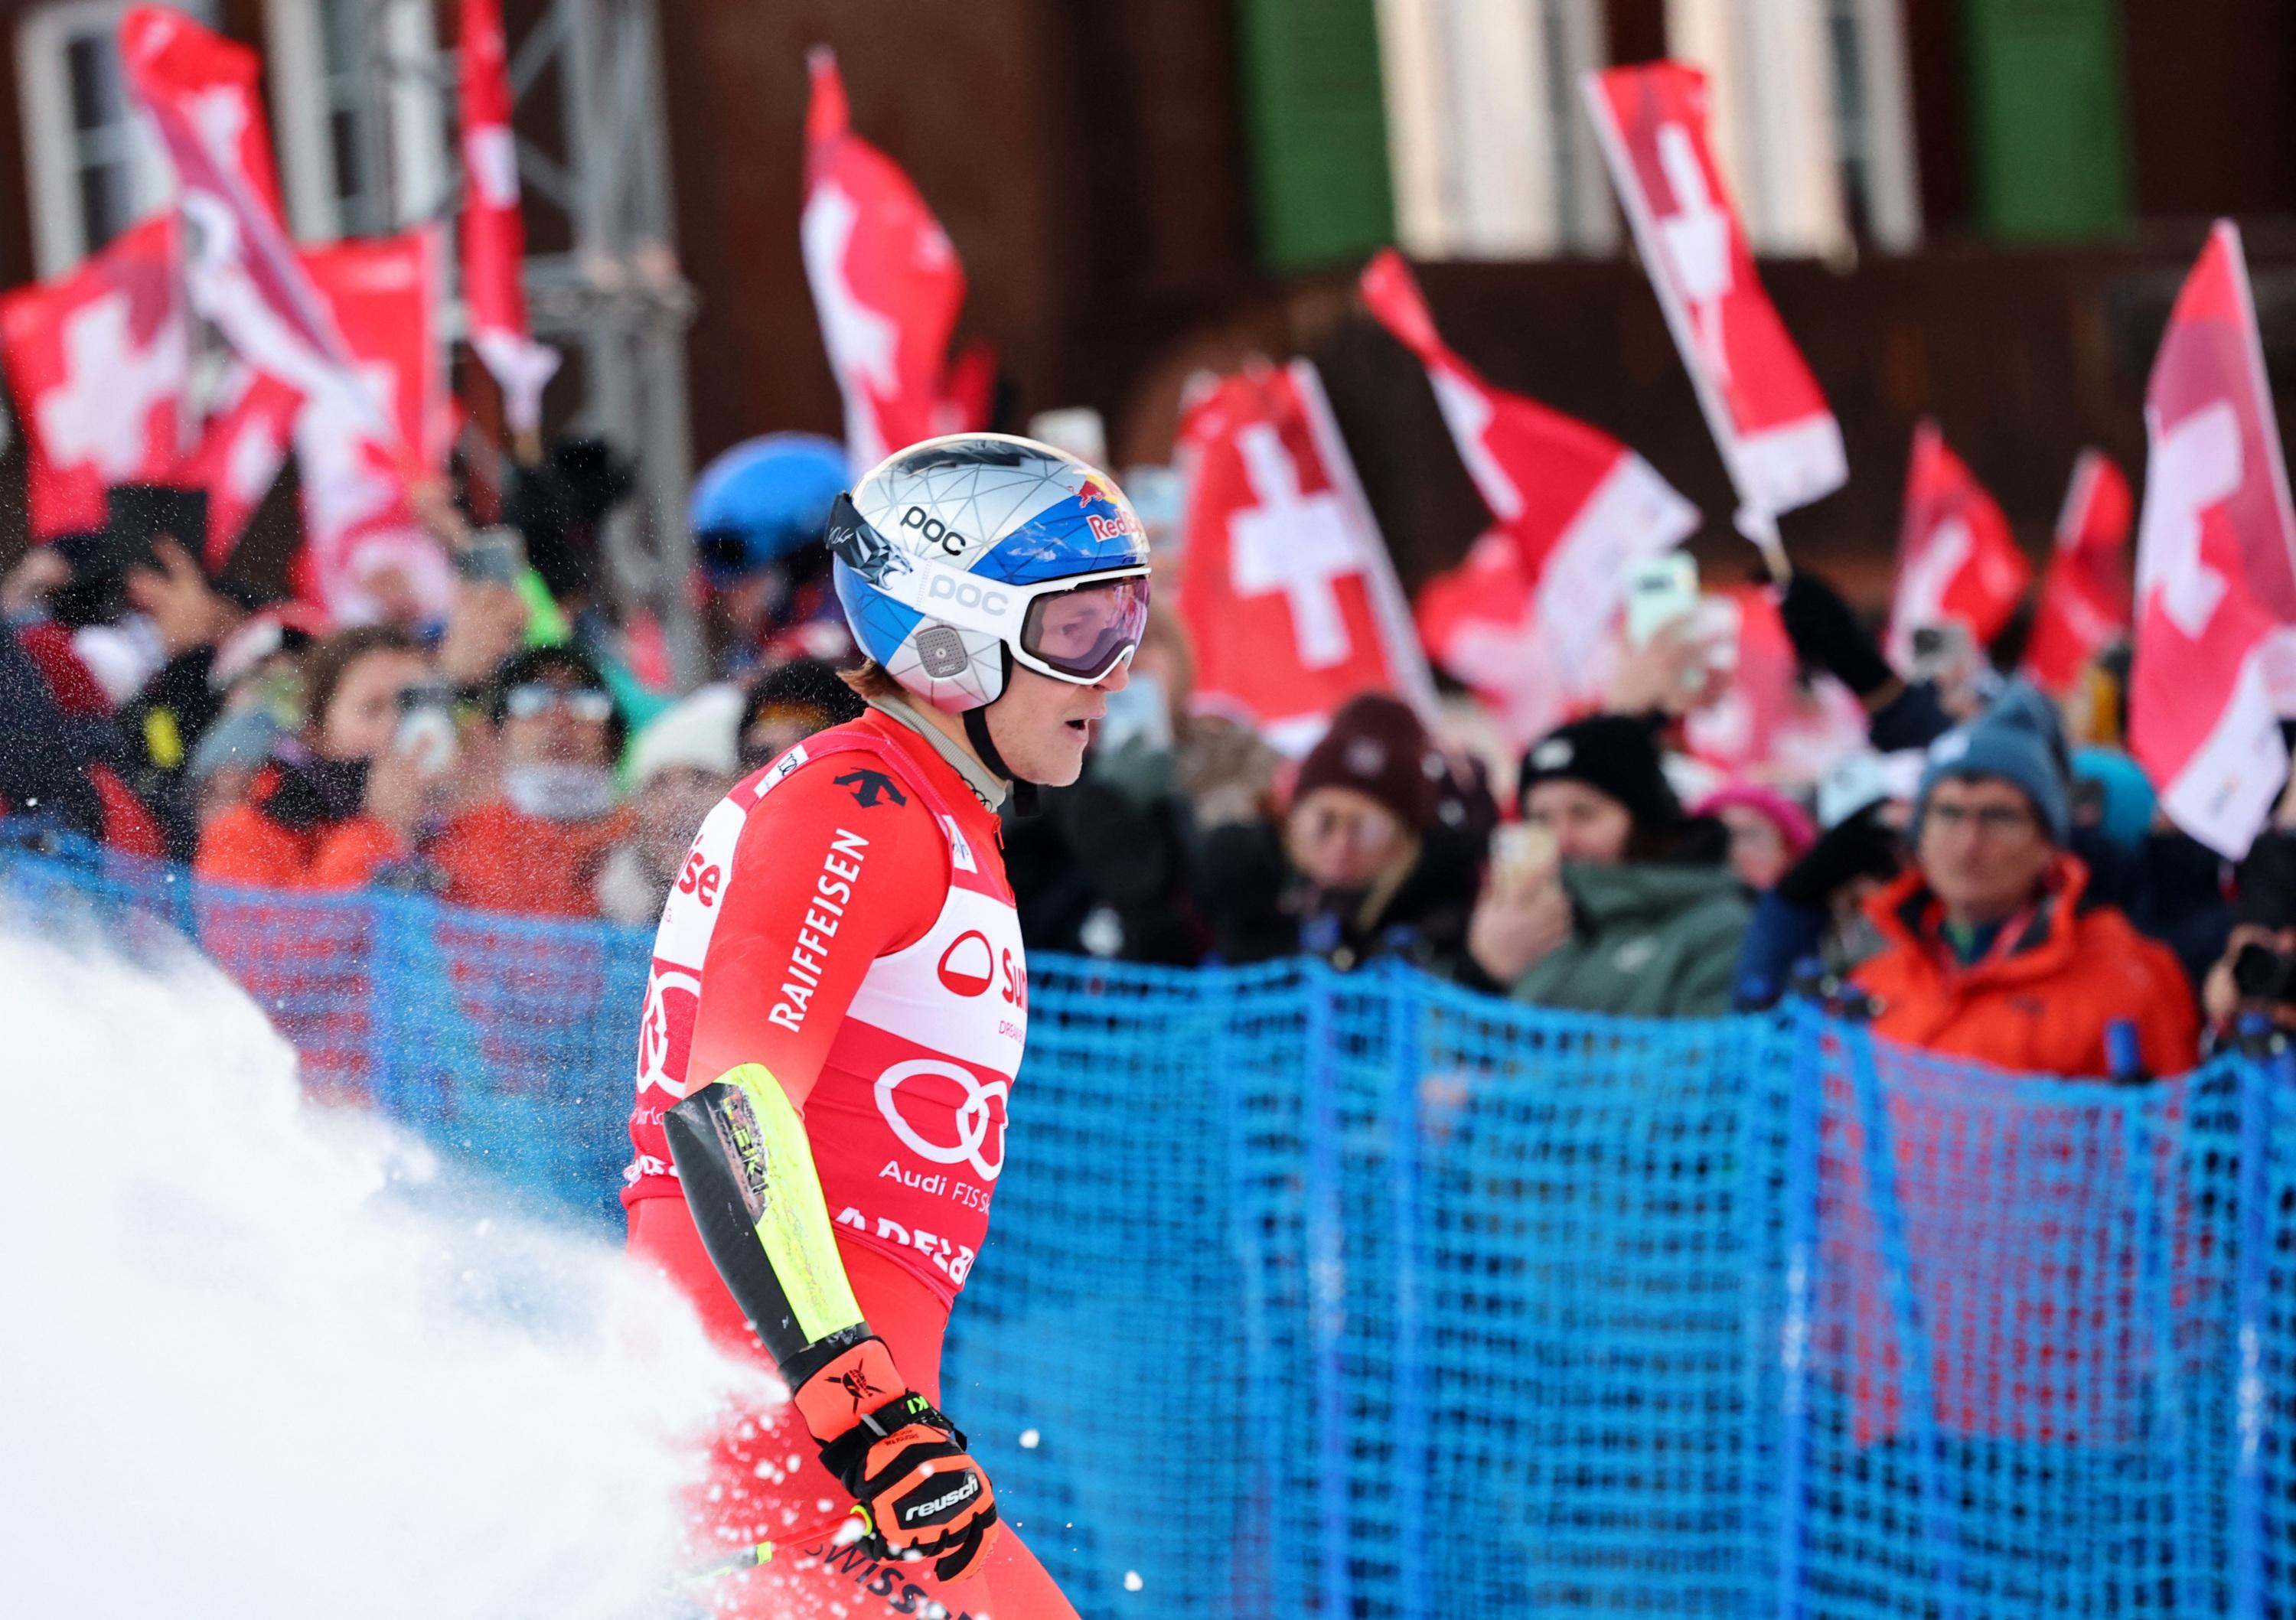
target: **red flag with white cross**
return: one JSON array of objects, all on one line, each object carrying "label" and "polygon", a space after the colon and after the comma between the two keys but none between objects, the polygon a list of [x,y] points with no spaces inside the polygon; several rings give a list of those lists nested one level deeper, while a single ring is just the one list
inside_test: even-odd
[{"label": "red flag with white cross", "polygon": [[1179,606],[1198,650],[1197,702],[1253,724],[1278,747],[1295,753],[1310,747],[1341,704],[1365,690],[1394,692],[1432,716],[1434,691],[1402,592],[1312,365],[1298,360],[1281,369],[1260,364],[1223,379],[1187,409],[1178,447],[1187,487]]},{"label": "red flag with white cross", "polygon": [[1513,537],[1496,527],[1478,537],[1460,563],[1425,580],[1414,600],[1414,618],[1428,655],[1447,673],[1468,687],[1518,749],[1545,734],[1589,705],[1579,694],[1587,678],[1605,679],[1615,658],[1603,658],[1595,670],[1576,669],[1569,678],[1555,666],[1555,642],[1542,618],[1540,593]]},{"label": "red flag with white cross", "polygon": [[136,6],[123,14],[118,33],[127,85],[155,130],[175,176],[176,213],[184,233],[186,283],[192,304],[244,362],[314,398],[332,395],[338,413],[370,436],[388,438],[390,425],[370,409],[367,393],[353,384],[352,357],[324,299],[314,285],[276,213],[275,192],[266,194],[266,174],[251,171],[248,144],[214,126],[219,84],[236,99],[228,79],[253,72],[253,54],[164,6]]},{"label": "red flag with white cross", "polygon": [[2112,459],[2095,449],[2085,449],[2077,460],[2055,531],[2054,550],[2037,606],[2026,650],[2023,673],[2045,691],[2059,696],[2071,689],[2083,667],[2128,629],[2132,605],[2127,546],[2134,514],[2134,500],[2127,479]]},{"label": "red flag with white cross", "polygon": [[512,102],[499,0],[461,0],[458,95],[465,184],[461,228],[462,290],[471,346],[503,391],[505,419],[514,434],[532,434],[539,429],[542,390],[561,363],[558,351],[531,338],[522,279],[525,241],[514,137],[511,125]]},{"label": "red flag with white cross", "polygon": [[0,297],[0,347],[30,454],[28,485],[30,532],[37,540],[105,526],[107,485],[167,480],[181,453],[181,405],[188,373],[188,322],[180,294],[175,255],[176,221],[164,214],[131,228],[68,275]]},{"label": "red flag with white cross", "polygon": [[2189,835],[2230,858],[2243,856],[2276,799],[2289,766],[2277,721],[2296,711],[2291,626],[2296,626],[2296,525],[2237,227],[2220,220],[2175,303],[2146,389],[2149,463],[2138,530],[2130,726],[2131,749],[2159,789],[2163,809]]},{"label": "red flag with white cross", "polygon": [[356,388],[333,388],[308,397],[298,418],[295,442],[311,571],[320,599],[340,620],[361,623],[382,611],[380,581],[423,614],[443,613],[451,603],[454,577],[443,547],[423,529],[412,505],[411,479],[443,473],[453,421],[439,315],[443,301],[443,248],[436,225],[390,238],[350,241],[303,250],[300,258],[353,357],[349,372]]},{"label": "red flag with white cross", "polygon": [[1847,481],[1847,465],[1839,424],[1761,282],[1747,240],[1711,151],[1708,130],[1709,94],[1705,75],[1678,62],[1660,61],[1587,74],[1580,84],[1606,164],[1652,283],[1742,502],[1762,522],[1827,495]]},{"label": "red flag with white cross", "polygon": [[[1441,340],[1412,272],[1399,254],[1386,249],[1374,258],[1359,280],[1359,290],[1373,315],[1420,359],[1463,462],[1498,527],[1520,550],[1521,571],[1530,585],[1539,657],[1518,662],[1509,687],[1561,684],[1552,700],[1522,690],[1501,699],[1499,711],[1521,716],[1598,699],[1631,563],[1675,547],[1696,530],[1701,516],[1637,453],[1597,430],[1525,397],[1490,386]],[[1479,664],[1489,648],[1481,612],[1448,613],[1448,580],[1434,601],[1438,614],[1466,634],[1467,655]],[[1471,563],[1487,586],[1499,584],[1488,560],[1478,566]],[[1447,659],[1451,673],[1486,691]],[[1423,592],[1420,618],[1426,623],[1429,607]]]},{"label": "red flag with white cross", "polygon": [[230,175],[276,229],[284,228],[273,149],[260,88],[261,60],[257,53],[195,24],[168,7],[135,7],[122,19],[120,45],[140,93],[160,95],[184,115],[219,168]]},{"label": "red flag with white cross", "polygon": [[802,255],[830,363],[844,400],[849,451],[857,476],[891,452],[939,433],[980,426],[972,404],[949,385],[948,346],[966,290],[963,267],[947,234],[908,177],[890,158],[853,132],[846,92],[832,51],[817,46],[808,57],[812,83],[807,129],[805,200],[800,232]]},{"label": "red flag with white cross", "polygon": [[1946,444],[1936,423],[1925,418],[1916,425],[1907,474],[1887,650],[1901,670],[1910,667],[1914,631],[1954,623],[1965,626],[1979,647],[1986,646],[2005,626],[2030,580],[2030,568],[1997,503]]},{"label": "red flag with white cross", "polygon": [[226,567],[247,525],[284,467],[304,397],[279,380],[240,364],[230,378],[221,406],[207,419],[200,446],[178,472],[176,481],[208,491],[209,528],[205,562],[210,575],[218,575]]}]

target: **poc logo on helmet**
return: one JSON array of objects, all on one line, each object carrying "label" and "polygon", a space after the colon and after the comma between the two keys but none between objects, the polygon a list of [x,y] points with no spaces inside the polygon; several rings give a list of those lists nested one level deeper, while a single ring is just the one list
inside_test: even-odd
[{"label": "poc logo on helmet", "polygon": [[922,508],[913,505],[906,510],[902,520],[902,528],[918,530],[929,543],[939,545],[949,556],[959,556],[968,548],[970,542],[961,532],[952,529],[940,520],[927,513]]},{"label": "poc logo on helmet", "polygon": [[962,608],[980,610],[991,614],[1001,614],[1006,610],[1009,600],[1006,593],[985,588],[970,579],[960,579],[937,573],[931,577],[927,589],[928,599],[938,601],[951,601]]}]

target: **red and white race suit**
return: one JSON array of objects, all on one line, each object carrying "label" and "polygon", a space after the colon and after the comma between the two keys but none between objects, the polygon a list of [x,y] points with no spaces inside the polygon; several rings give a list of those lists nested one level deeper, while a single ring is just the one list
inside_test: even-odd
[{"label": "red and white race suit", "polygon": [[[1026,961],[995,815],[922,735],[874,709],[854,723],[823,732],[736,786],[707,816],[668,901],[656,937],[639,1041],[632,1160],[625,1174],[631,1251],[662,1269],[726,1346],[765,1355],[703,1252],[686,1211],[661,1125],[663,1110],[735,1066],[758,1062],[775,1074],[800,1114],[856,1297],[910,1385],[938,1403],[941,1330],[986,1235],[991,1196],[1004,1163],[1007,1106],[1027,1034]],[[851,1500],[824,1469],[793,1407],[783,1406],[719,1435],[703,1517],[709,1543],[800,1545],[843,1519]],[[985,1565],[985,1577],[1014,1614],[1071,1612],[1009,1528]],[[949,1610],[986,1608],[987,1587],[966,1582]]]}]

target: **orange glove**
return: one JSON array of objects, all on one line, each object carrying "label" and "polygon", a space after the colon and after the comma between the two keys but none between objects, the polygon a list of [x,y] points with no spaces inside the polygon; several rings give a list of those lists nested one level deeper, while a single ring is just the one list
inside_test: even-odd
[{"label": "orange glove", "polygon": [[824,1465],[851,1492],[871,1527],[861,1543],[871,1557],[885,1559],[931,1558],[940,1580],[961,1579],[974,1571],[995,1539],[997,1518],[993,1490],[980,1465],[966,1452],[966,1437],[922,1395],[907,1389],[881,1338],[861,1339],[811,1374],[793,1391],[793,1399],[818,1444]]}]

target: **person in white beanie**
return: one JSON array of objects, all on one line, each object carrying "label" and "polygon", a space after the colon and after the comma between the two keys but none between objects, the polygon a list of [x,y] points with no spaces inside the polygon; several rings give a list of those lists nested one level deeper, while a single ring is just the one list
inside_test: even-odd
[{"label": "person in white beanie", "polygon": [[627,760],[631,825],[626,837],[610,850],[594,884],[601,913],[607,920],[633,925],[648,925],[659,917],[687,849],[702,820],[740,774],[736,729],[745,703],[742,689],[728,682],[704,686],[655,718],[633,741]]}]

